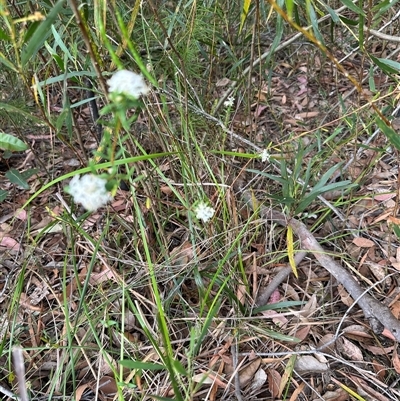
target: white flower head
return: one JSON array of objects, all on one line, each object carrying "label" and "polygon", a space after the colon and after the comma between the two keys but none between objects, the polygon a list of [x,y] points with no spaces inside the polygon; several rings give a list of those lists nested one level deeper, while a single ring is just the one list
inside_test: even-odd
[{"label": "white flower head", "polygon": [[262,162],[269,162],[270,158],[270,155],[268,151],[266,150],[268,149],[264,149],[262,153],[259,155],[261,158]]},{"label": "white flower head", "polygon": [[93,174],[87,174],[83,176],[77,175],[72,178],[66,191],[71,194],[75,202],[81,204],[87,211],[94,211],[103,206],[108,202],[112,200],[112,196],[106,188],[107,180]]},{"label": "white flower head", "polygon": [[233,105],[235,100],[234,96],[229,96],[225,102],[224,100],[224,107],[227,108],[231,108]]},{"label": "white flower head", "polygon": [[200,202],[195,206],[194,211],[195,215],[197,219],[201,220],[205,223],[212,218],[215,212],[215,210],[204,202]]},{"label": "white flower head", "polygon": [[145,82],[143,76],[133,72],[126,70],[118,70],[107,82],[109,89],[109,93],[123,94],[138,99],[142,95],[147,95],[150,89]]}]

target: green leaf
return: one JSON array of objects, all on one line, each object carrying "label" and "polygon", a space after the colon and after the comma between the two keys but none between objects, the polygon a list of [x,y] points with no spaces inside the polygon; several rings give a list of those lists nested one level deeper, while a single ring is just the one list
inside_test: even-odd
[{"label": "green leaf", "polygon": [[366,16],[363,10],[356,5],[350,0],[341,0],[342,3],[351,10],[355,12],[357,15],[366,17]]},{"label": "green leaf", "polygon": [[293,18],[294,5],[294,1],[292,0],[285,0],[286,10],[287,8],[287,14],[290,20],[294,19]]},{"label": "green leaf", "polygon": [[19,73],[18,68],[11,62],[1,53],[0,54],[0,62],[2,63],[11,70],[17,73]]},{"label": "green leaf", "polygon": [[7,171],[5,175],[8,180],[12,183],[24,189],[29,189],[29,185],[19,171],[15,169],[9,169],[11,170]]},{"label": "green leaf", "polygon": [[62,8],[65,0],[59,0],[52,8],[44,21],[40,23],[40,24],[33,34],[29,41],[29,42],[22,52],[21,61],[24,67],[30,59],[38,52],[47,38],[51,33],[51,25],[53,24]]},{"label": "green leaf", "polygon": [[6,34],[4,30],[0,28],[0,40],[11,41],[10,37]]},{"label": "green leaf", "polygon": [[306,3],[306,7],[308,15],[310,19],[314,34],[316,38],[320,43],[324,44],[324,41],[322,36],[319,30],[318,23],[318,19],[313,6],[312,7],[311,1],[307,1]]},{"label": "green leaf", "polygon": [[389,140],[392,145],[398,150],[400,150],[400,135],[394,131],[392,127],[390,127],[378,116],[376,120],[377,125],[384,134]]},{"label": "green leaf", "polygon": [[28,147],[23,141],[22,141],[16,137],[10,134],[2,133],[0,133],[0,149],[4,150],[15,151],[23,151],[29,148]]},{"label": "green leaf", "polygon": [[297,214],[302,212],[320,195],[327,192],[335,190],[335,191],[344,190],[348,190],[352,188],[357,186],[357,184],[352,184],[350,180],[346,180],[338,183],[333,183],[318,189],[313,188],[309,195],[299,203],[294,213]]},{"label": "green leaf", "polygon": [[28,112],[27,112],[24,110],[11,105],[6,103],[0,103],[0,109],[2,109],[12,113],[16,113],[20,115],[22,115],[28,119],[36,123],[42,124],[43,122],[43,120],[42,120]]},{"label": "green leaf", "polygon": [[381,58],[377,58],[371,55],[372,56],[370,56],[374,63],[384,72],[390,74],[398,74],[400,70],[400,63],[395,61]]},{"label": "green leaf", "polygon": [[0,202],[4,201],[7,197],[8,195],[8,191],[2,190],[0,188]]},{"label": "green leaf", "polygon": [[154,363],[149,363],[131,360],[120,360],[120,362],[119,362],[121,365],[130,369],[151,370],[164,370],[167,368],[163,365]]},{"label": "green leaf", "polygon": [[395,233],[399,240],[400,238],[400,226],[398,225],[393,224],[393,226],[392,226]]},{"label": "green leaf", "polygon": [[27,180],[37,173],[40,170],[36,168],[32,168],[27,170],[26,170],[21,173],[21,176],[26,180]]},{"label": "green leaf", "polygon": [[326,5],[325,6],[326,10],[327,10],[331,17],[333,22],[336,23],[336,24],[340,22],[340,18],[339,17],[333,9]]}]

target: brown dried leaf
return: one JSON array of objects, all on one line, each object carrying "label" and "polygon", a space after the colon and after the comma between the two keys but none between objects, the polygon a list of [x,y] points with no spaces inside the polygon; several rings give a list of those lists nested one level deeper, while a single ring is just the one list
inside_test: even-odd
[{"label": "brown dried leaf", "polygon": [[297,330],[293,337],[295,337],[301,341],[303,341],[307,338],[310,331],[311,327],[310,325],[306,325]]},{"label": "brown dried leaf", "polygon": [[240,369],[239,374],[239,380],[241,388],[245,387],[252,379],[259,368],[261,363],[261,358],[256,358],[247,364],[244,368]]},{"label": "brown dried leaf", "polygon": [[329,391],[324,394],[323,393],[322,399],[325,401],[347,401],[349,400],[349,396],[347,392],[344,390],[340,388],[336,389],[338,390],[333,391]]},{"label": "brown dried leaf", "polygon": [[397,373],[400,374],[400,360],[398,355],[397,352],[393,352],[393,356],[392,360],[393,362],[393,366]]},{"label": "brown dried leaf", "polygon": [[347,292],[344,288],[342,284],[338,285],[338,292],[340,296],[341,300],[346,306],[350,307],[354,302],[352,298]]},{"label": "brown dried leaf", "polygon": [[313,315],[317,309],[317,299],[316,294],[313,294],[312,296],[304,307],[300,312],[299,314],[302,316],[307,317],[309,317]]},{"label": "brown dried leaf", "polygon": [[87,384],[80,385],[76,390],[75,393],[75,399],[76,401],[80,401],[85,391],[86,390],[90,388],[90,386],[87,382]]},{"label": "brown dried leaf", "polygon": [[363,361],[363,355],[359,347],[344,337],[341,337],[338,342],[337,347],[338,351],[340,351],[345,357],[347,359],[354,361]]},{"label": "brown dried leaf", "polygon": [[330,355],[334,355],[336,352],[336,341],[337,340],[333,341],[335,339],[335,335],[331,333],[324,335],[320,340],[318,344],[318,349],[322,349],[320,350]]},{"label": "brown dried leaf", "polygon": [[305,386],[305,384],[303,381],[295,390],[292,394],[289,400],[290,401],[297,401],[299,398],[300,393],[302,393]]},{"label": "brown dried leaf", "polygon": [[[108,397],[112,397],[116,395],[118,390],[118,387],[116,382],[114,378],[110,376],[103,376],[99,381],[99,390]],[[96,386],[97,385],[96,381],[93,385]],[[95,387],[93,389],[94,393],[95,391]]]},{"label": "brown dried leaf", "polygon": [[385,380],[387,367],[382,364],[377,360],[373,359],[372,364],[372,366],[379,380],[383,382]]},{"label": "brown dried leaf", "polygon": [[359,247],[362,247],[369,248],[375,245],[373,241],[366,238],[360,237],[358,237],[353,239],[352,243]]},{"label": "brown dried leaf", "polygon": [[282,378],[278,371],[277,371],[273,369],[268,369],[267,375],[268,379],[268,387],[273,399],[278,398],[280,393],[280,387]]},{"label": "brown dried leaf", "polygon": [[[378,346],[371,345],[365,344],[363,347],[367,350],[371,352],[372,354],[376,356],[383,355],[387,356],[393,351],[395,347],[393,346],[383,348]],[[394,341],[395,341],[394,337],[393,340]]]}]

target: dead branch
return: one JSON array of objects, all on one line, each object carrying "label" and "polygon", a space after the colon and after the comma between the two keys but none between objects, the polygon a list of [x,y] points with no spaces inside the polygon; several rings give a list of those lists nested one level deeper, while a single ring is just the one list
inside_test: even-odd
[{"label": "dead branch", "polygon": [[277,223],[285,227],[290,225],[296,235],[300,239],[302,249],[312,253],[318,261],[337,281],[343,285],[346,290],[358,304],[368,320],[373,331],[377,334],[381,334],[384,328],[387,328],[398,341],[400,341],[400,323],[391,312],[389,308],[382,304],[366,293],[350,273],[329,256],[325,250],[320,245],[313,235],[303,223],[293,218],[289,219],[282,213],[266,207],[253,204],[254,199],[249,191],[243,191],[243,198],[248,206],[252,209],[256,209],[264,218]]}]

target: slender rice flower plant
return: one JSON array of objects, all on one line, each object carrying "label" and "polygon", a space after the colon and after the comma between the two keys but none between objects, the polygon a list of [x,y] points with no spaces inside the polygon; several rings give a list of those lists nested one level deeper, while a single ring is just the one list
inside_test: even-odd
[{"label": "slender rice flower plant", "polygon": [[229,96],[225,102],[224,100],[224,104],[223,102],[225,108],[229,108],[233,107],[235,99],[234,96]]},{"label": "slender rice flower plant", "polygon": [[208,206],[205,202],[199,202],[194,208],[194,212],[196,217],[198,220],[202,220],[203,222],[204,223],[208,222],[214,215],[215,211],[212,207]]},{"label": "slender rice flower plant", "polygon": [[116,190],[118,183],[121,179],[118,169],[114,166],[109,169],[109,178],[103,178],[96,174],[96,166],[100,160],[104,160],[114,162],[118,152],[117,148],[120,137],[119,135],[122,130],[129,131],[132,123],[137,119],[136,112],[132,117],[128,118],[127,110],[134,108],[139,112],[142,106],[142,104],[139,99],[142,95],[147,95],[150,89],[141,75],[127,70],[118,70],[107,82],[109,89],[109,95],[110,103],[103,107],[99,114],[102,116],[109,114],[113,115],[108,120],[108,127],[104,130],[101,142],[93,158],[90,163],[93,173],[84,175],[81,177],[78,175],[74,176],[66,190],[72,195],[74,202],[81,204],[87,211],[94,211],[108,203],[113,197],[110,192],[110,189]]},{"label": "slender rice flower plant", "polygon": [[111,193],[106,189],[107,180],[96,175],[92,174],[87,174],[81,177],[78,175],[74,176],[66,189],[68,193],[70,193],[76,203],[80,203],[87,211],[94,211],[103,206],[113,199],[112,198]]},{"label": "slender rice flower plant", "polygon": [[270,159],[270,155],[267,149],[264,149],[262,153],[259,155],[261,158],[262,162],[268,162]]},{"label": "slender rice flower plant", "polygon": [[138,99],[142,95],[147,95],[150,89],[145,82],[143,76],[127,70],[118,70],[107,82],[109,89],[110,96],[114,101],[118,101],[118,95],[122,94],[131,98]]}]

